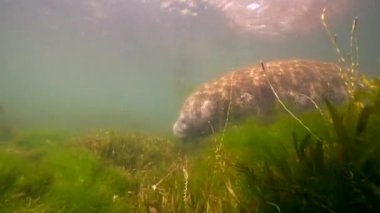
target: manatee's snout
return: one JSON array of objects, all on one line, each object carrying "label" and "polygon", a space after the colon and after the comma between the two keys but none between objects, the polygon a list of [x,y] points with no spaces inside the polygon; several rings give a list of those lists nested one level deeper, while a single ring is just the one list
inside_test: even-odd
[{"label": "manatee's snout", "polygon": [[194,138],[205,134],[210,131],[210,121],[214,115],[214,111],[215,107],[213,102],[207,99],[199,99],[194,102],[195,97],[191,97],[191,98],[187,100],[177,120],[174,124],[172,129],[174,135],[182,140],[185,140],[189,138]]},{"label": "manatee's snout", "polygon": [[186,137],[186,131],[188,127],[188,125],[182,120],[184,119],[179,118],[174,124],[172,130],[173,130],[173,134],[177,137],[181,139],[185,139]]}]

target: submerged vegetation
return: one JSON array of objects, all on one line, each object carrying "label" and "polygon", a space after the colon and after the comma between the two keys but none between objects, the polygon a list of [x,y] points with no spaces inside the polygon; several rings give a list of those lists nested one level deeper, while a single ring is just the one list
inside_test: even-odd
[{"label": "submerged vegetation", "polygon": [[356,100],[344,106],[337,108],[326,102],[329,120],[325,120],[318,112],[309,112],[299,117],[319,136],[315,138],[289,115],[279,115],[276,123],[264,124],[257,124],[254,118],[235,126],[231,125],[223,134],[215,135],[197,142],[182,144],[172,139],[152,135],[130,134],[102,130],[91,133],[85,136],[73,136],[66,133],[50,132],[16,134],[12,139],[2,143],[0,149],[0,212],[187,212],[355,212],[359,211],[380,212],[380,148],[378,144],[380,119],[380,81],[373,81],[371,89],[357,93]]},{"label": "submerged vegetation", "polygon": [[[174,139],[160,136],[102,130],[78,136],[63,132],[44,132],[22,133],[0,126],[0,212],[202,212],[380,212],[380,149],[379,145],[380,131],[380,78],[365,82],[366,86],[353,90],[351,86],[357,63],[352,63],[351,69],[346,78],[352,97],[344,106],[333,106],[327,99],[322,117],[319,110],[307,112],[294,119],[294,115],[284,114],[277,115],[276,122],[262,124],[251,118],[238,125],[231,125],[221,133],[190,143],[181,143]],[[332,42],[336,48],[336,38],[332,38]],[[356,27],[356,20],[353,25],[353,35]]]}]

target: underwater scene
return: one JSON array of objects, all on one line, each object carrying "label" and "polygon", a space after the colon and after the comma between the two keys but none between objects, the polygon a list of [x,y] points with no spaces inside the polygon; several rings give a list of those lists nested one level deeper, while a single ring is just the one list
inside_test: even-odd
[{"label": "underwater scene", "polygon": [[150,213],[173,212],[274,212],[380,212],[380,13],[380,1],[372,0],[95,0],[0,0],[0,212],[146,212]]}]

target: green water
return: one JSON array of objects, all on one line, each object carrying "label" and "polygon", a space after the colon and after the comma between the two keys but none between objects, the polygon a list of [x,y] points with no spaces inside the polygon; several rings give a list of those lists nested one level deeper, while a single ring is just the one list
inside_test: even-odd
[{"label": "green water", "polygon": [[[197,86],[230,70],[265,60],[289,58],[308,58],[335,61],[335,51],[322,28],[306,34],[291,34],[273,38],[269,38],[234,30],[217,11],[210,9],[196,17],[179,16],[160,9],[156,1],[108,1],[0,0],[0,212],[286,212],[380,212],[379,130],[380,120],[379,83],[371,82],[372,88],[360,92],[357,98],[343,106],[336,106],[324,109],[328,119],[313,111],[299,116],[309,130],[287,114],[280,113],[273,122],[261,122],[256,118],[250,118],[240,123],[229,123],[227,130],[185,144],[172,136],[171,127],[186,96]],[[331,20],[331,30],[338,35],[338,42],[345,53],[349,51],[349,34],[353,18],[359,16],[358,34],[360,70],[371,77],[379,75],[379,14],[380,4],[376,1],[366,0],[356,6],[342,16]]]},{"label": "green water", "polygon": [[[107,4],[101,1],[58,2],[52,1],[13,1],[1,0],[0,5],[0,103],[8,121],[21,127],[53,127],[75,130],[79,129],[108,128],[131,129],[145,131],[169,132],[183,101],[190,91],[200,84],[233,69],[267,60],[290,58],[310,58],[335,61],[335,54],[322,27],[307,34],[293,34],[270,38],[243,33],[233,29],[213,10],[209,10],[197,17],[180,16],[163,11],[153,2],[142,4],[137,0],[122,3],[117,1]],[[366,1],[343,16],[330,21],[332,30],[338,34],[338,41],[343,49],[347,51],[351,22],[354,17],[359,16],[359,37],[361,69],[368,74],[376,74],[379,68],[378,39],[380,33],[377,26],[379,19],[377,13],[378,3],[374,1]]]}]

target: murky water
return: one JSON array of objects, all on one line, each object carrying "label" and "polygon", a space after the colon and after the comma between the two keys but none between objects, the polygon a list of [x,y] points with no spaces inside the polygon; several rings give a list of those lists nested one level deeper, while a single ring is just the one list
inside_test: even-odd
[{"label": "murky water", "polygon": [[[216,7],[224,1],[183,1],[182,9],[176,9],[176,5],[165,3],[175,1],[144,0],[33,0],[0,0],[0,90],[1,122],[20,128],[59,128],[71,130],[79,130],[97,128],[114,128],[126,130],[155,131],[169,133],[183,101],[189,92],[198,85],[232,69],[255,63],[261,60],[292,58],[308,58],[335,61],[335,53],[319,21],[313,19],[300,24],[318,26],[303,32],[297,28],[293,31],[285,32],[272,36],[244,31],[237,27]],[[329,22],[332,31],[337,33],[339,43],[346,53],[348,49],[349,33],[353,18],[359,17],[359,38],[361,70],[370,75],[380,74],[380,42],[379,14],[380,2],[373,0],[366,0],[354,5],[349,1],[347,7],[334,9]],[[264,1],[253,1],[248,7],[252,10],[257,9]],[[190,2],[198,2],[198,7],[192,7]],[[272,14],[269,21],[274,22],[276,16]],[[190,6],[190,10],[183,10]]]}]

